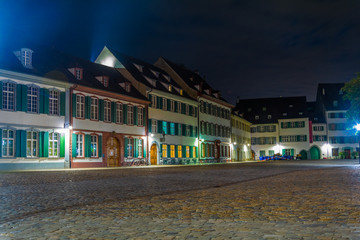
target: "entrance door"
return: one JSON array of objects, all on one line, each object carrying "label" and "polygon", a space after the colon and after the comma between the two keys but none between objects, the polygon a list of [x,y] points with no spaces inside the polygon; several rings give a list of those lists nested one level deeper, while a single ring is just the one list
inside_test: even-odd
[{"label": "entrance door", "polygon": [[150,153],[150,157],[151,165],[157,165],[157,148],[156,144],[154,144],[151,146]]},{"label": "entrance door", "polygon": [[215,148],[214,155],[215,159],[219,159],[220,157],[220,142],[221,141],[217,140],[215,142]]},{"label": "entrance door", "polygon": [[345,159],[350,159],[351,155],[351,150],[349,149],[344,149],[345,155]]},{"label": "entrance door", "polygon": [[110,167],[115,167],[119,166],[119,160],[120,156],[119,151],[119,142],[116,138],[112,137],[110,137],[107,141],[107,166]]},{"label": "entrance door", "polygon": [[312,160],[320,159],[320,150],[315,146],[314,146],[310,148],[310,155]]}]

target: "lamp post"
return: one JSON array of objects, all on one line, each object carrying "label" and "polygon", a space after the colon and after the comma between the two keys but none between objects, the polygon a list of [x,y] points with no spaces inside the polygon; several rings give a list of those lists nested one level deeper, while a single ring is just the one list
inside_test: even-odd
[{"label": "lamp post", "polygon": [[[355,137],[357,134],[360,130],[360,124],[358,123],[352,128],[356,129]],[[358,153],[359,165],[360,163],[360,139],[359,141],[359,146]]]}]

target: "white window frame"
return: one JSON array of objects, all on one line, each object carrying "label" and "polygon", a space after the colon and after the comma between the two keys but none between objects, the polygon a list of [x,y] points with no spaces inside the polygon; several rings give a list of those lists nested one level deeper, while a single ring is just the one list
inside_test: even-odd
[{"label": "white window frame", "polygon": [[[39,132],[37,131],[27,131],[27,149],[26,154],[28,158],[34,158],[38,157],[39,145],[38,147],[39,139]],[[29,137],[30,134],[30,139]]]},{"label": "white window frame", "polygon": [[140,138],[138,141],[138,158],[143,158],[143,143],[144,143],[143,139]]},{"label": "white window frame", "polygon": [[119,124],[123,124],[123,104],[118,102],[116,104],[116,123]]},{"label": "white window frame", "polygon": [[[15,136],[16,132],[14,130],[10,129],[3,129],[2,132],[2,145],[1,149],[2,153],[2,157],[14,157],[15,155]],[[12,132],[12,137],[10,137],[10,132]],[[9,153],[12,151],[12,154]]]},{"label": "white window frame", "polygon": [[162,109],[166,111],[167,109],[167,99],[165,98],[161,99],[163,100],[163,104]]},{"label": "white window frame", "polygon": [[32,68],[32,50],[24,48],[22,49],[21,50],[21,58],[23,66],[28,68]]},{"label": "white window frame", "polygon": [[80,118],[83,119],[85,118],[85,97],[84,95],[76,94],[76,118]]},{"label": "white window frame", "polygon": [[98,156],[98,135],[94,134],[91,134],[90,137],[90,148],[91,152],[90,157],[93,158],[97,158]]},{"label": "white window frame", "polygon": [[157,120],[152,119],[151,121],[152,125],[152,130],[151,128],[152,132],[153,133],[157,133]]},{"label": "white window frame", "polygon": [[180,106],[182,106],[181,102],[177,102],[177,112],[180,113],[182,112],[182,107]]},{"label": "white window frame", "polygon": [[134,145],[134,139],[132,138],[128,138],[128,147],[127,145],[128,149],[128,156],[126,157],[131,158],[135,157],[134,156],[134,147],[133,149]]},{"label": "white window frame", "polygon": [[39,111],[39,94],[40,88],[34,85],[29,85],[27,91],[27,112],[30,113],[38,113]]},{"label": "white window frame", "polygon": [[175,104],[174,100],[170,100],[170,111],[173,112],[175,111]]},{"label": "white window frame", "polygon": [[79,134],[76,134],[76,157],[85,157],[84,150],[84,141],[85,135],[81,133],[77,133]]},{"label": "white window frame", "polygon": [[95,97],[91,97],[90,100],[90,120],[98,120],[99,118],[98,119],[99,113],[99,99]]},{"label": "white window frame", "polygon": [[138,107],[138,113],[137,111],[138,116],[137,121],[138,119],[138,126],[144,126],[143,115],[143,107]]},{"label": "white window frame", "polygon": [[128,105],[127,110],[127,119],[128,117],[127,122],[128,125],[133,125],[134,123],[133,107],[132,105]]},{"label": "white window frame", "polygon": [[[59,157],[59,152],[60,148],[59,147],[60,137],[59,133],[53,132],[49,132],[49,158],[55,158]],[[56,155],[55,153],[56,151]]]},{"label": "white window frame", "polygon": [[[3,104],[2,106],[2,110],[15,111],[16,101],[16,83],[11,81],[3,81],[2,94],[2,100]],[[12,91],[11,89],[12,87]]]},{"label": "white window frame", "polygon": [[60,93],[59,91],[54,89],[50,89],[49,92],[49,114],[52,115],[59,115],[60,113],[59,108],[60,110]]},{"label": "white window frame", "polygon": [[151,95],[151,104],[153,108],[157,108],[157,96],[153,95]]},{"label": "white window frame", "polygon": [[109,100],[104,100],[104,122],[111,122],[111,101]]}]

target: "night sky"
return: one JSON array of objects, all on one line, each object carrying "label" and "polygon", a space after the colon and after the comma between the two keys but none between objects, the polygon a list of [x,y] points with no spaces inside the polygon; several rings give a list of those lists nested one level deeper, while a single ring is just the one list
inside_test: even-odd
[{"label": "night sky", "polygon": [[42,1],[0,0],[0,45],[15,38],[24,39],[33,43],[51,46],[68,53],[84,58],[94,60],[105,44],[123,53],[153,63],[160,55],[177,63],[182,63],[190,69],[199,71],[215,89],[219,89],[227,100],[235,104],[236,95],[243,99],[248,98],[291,96],[307,96],[308,100],[314,100],[317,83],[332,83],[349,81],[360,69],[360,1],[331,0],[305,1],[284,0],[280,1],[201,0],[93,1]]}]

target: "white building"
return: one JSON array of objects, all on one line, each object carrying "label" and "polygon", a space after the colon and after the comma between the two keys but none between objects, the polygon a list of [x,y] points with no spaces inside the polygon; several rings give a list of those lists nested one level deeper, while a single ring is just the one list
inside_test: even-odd
[{"label": "white building", "polygon": [[251,138],[250,129],[251,123],[239,116],[238,112],[233,112],[231,115],[231,127],[232,149],[232,160],[235,161],[241,161],[250,160],[251,158]]}]

